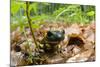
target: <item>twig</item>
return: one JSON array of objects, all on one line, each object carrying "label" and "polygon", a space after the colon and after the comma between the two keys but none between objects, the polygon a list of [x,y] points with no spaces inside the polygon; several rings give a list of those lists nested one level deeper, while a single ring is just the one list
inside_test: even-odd
[{"label": "twig", "polygon": [[32,34],[32,37],[37,48],[37,46],[38,46],[33,32],[32,27],[30,16],[29,7],[29,2],[27,0],[26,5],[26,13],[27,17],[30,30]]}]

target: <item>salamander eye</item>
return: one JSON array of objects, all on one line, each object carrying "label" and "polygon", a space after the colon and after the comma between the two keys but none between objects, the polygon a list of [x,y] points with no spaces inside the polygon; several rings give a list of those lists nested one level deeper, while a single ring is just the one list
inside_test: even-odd
[{"label": "salamander eye", "polygon": [[47,34],[48,38],[49,37],[53,35],[51,31],[48,31]]}]

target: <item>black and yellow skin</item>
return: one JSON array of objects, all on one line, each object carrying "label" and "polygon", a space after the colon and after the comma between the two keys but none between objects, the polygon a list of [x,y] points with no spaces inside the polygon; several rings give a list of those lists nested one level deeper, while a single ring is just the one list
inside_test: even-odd
[{"label": "black and yellow skin", "polygon": [[64,34],[65,34],[64,30],[62,31],[57,31],[59,30],[55,31],[48,31],[46,36],[44,37],[40,43],[43,44],[43,48],[45,52],[55,52],[53,51],[57,50],[57,48],[60,42],[64,40],[65,36]]}]

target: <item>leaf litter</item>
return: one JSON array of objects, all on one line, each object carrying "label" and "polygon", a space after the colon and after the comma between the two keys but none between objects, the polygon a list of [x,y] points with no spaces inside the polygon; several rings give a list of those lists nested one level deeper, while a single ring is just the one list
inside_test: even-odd
[{"label": "leaf litter", "polygon": [[[39,47],[40,48],[37,48],[33,40],[32,39],[32,35],[29,28],[25,28],[25,32],[20,32],[18,27],[16,30],[12,31],[11,32],[11,64],[12,66],[29,65],[47,64],[54,64],[61,63],[78,62],[95,61],[95,23],[87,24],[88,25],[76,24],[68,25],[64,23],[45,23],[41,25],[40,28],[36,29],[32,29],[34,30],[34,34]],[[57,47],[53,48],[55,50],[52,50],[55,52],[48,53],[50,52],[45,52],[43,48],[44,48],[44,44],[42,44],[39,42],[43,40],[43,38],[48,34],[46,33],[50,30],[55,30],[53,31],[57,30],[59,31],[63,30],[65,31],[65,35],[63,36],[65,36],[64,40],[62,40],[58,45],[57,43]],[[48,45],[47,45],[48,47],[46,48],[51,49],[52,47]],[[23,33],[27,34],[26,35],[26,38],[25,35]],[[52,46],[54,46],[53,44]],[[37,50],[39,51],[36,51]]]}]

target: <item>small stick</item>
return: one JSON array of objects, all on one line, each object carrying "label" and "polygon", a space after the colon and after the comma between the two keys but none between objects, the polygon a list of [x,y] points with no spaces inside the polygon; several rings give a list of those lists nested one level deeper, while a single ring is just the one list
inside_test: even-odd
[{"label": "small stick", "polygon": [[33,32],[32,27],[30,16],[29,9],[29,2],[27,0],[26,5],[26,13],[27,17],[30,30],[32,34],[32,37],[37,48],[37,45],[38,47],[36,40],[36,39]]}]

